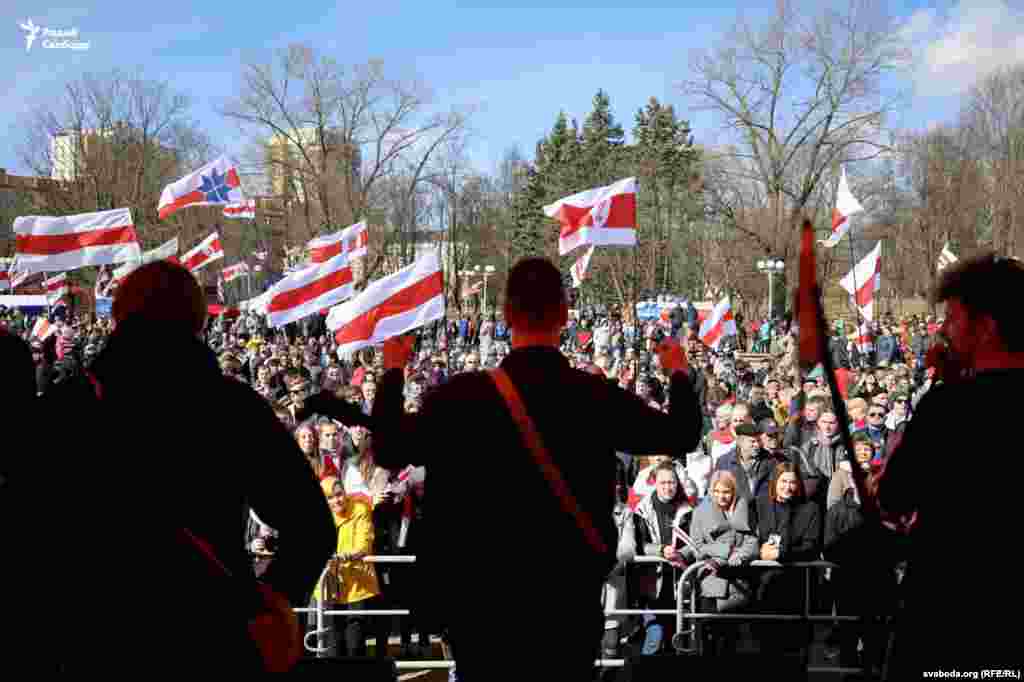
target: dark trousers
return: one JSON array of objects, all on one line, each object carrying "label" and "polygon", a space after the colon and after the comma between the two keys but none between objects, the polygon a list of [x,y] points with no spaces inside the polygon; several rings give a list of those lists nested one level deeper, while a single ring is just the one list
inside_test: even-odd
[{"label": "dark trousers", "polygon": [[[328,650],[322,655],[327,658],[350,657],[365,657],[367,652],[366,637],[367,616],[350,616],[343,614],[325,615],[323,621],[325,632],[322,636],[322,646]],[[369,610],[378,608],[376,599],[372,598],[349,604],[327,603],[325,610],[335,611]],[[308,613],[306,632],[316,630],[316,613]],[[315,645],[317,638],[312,638]],[[315,607],[315,601],[310,607]]]}]

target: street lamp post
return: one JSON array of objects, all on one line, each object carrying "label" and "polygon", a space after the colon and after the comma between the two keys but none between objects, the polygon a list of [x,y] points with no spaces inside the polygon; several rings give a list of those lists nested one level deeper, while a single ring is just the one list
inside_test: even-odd
[{"label": "street lamp post", "polygon": [[756,265],[759,272],[763,272],[767,274],[769,283],[768,294],[769,345],[769,349],[771,344],[774,327],[773,322],[774,284],[774,274],[780,273],[784,270],[785,266],[784,262],[780,259],[767,258],[769,259],[757,261]]},{"label": "street lamp post", "polygon": [[488,265],[484,266],[481,273],[481,265],[474,266],[474,271],[478,274],[482,274],[484,279],[483,288],[483,303],[481,307],[481,312],[482,316],[486,317],[487,311],[487,278],[494,274],[495,270],[494,266]]}]

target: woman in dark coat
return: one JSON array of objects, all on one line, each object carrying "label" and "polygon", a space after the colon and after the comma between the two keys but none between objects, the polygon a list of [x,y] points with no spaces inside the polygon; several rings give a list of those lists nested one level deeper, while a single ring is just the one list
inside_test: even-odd
[{"label": "woman in dark coat", "polygon": [[[756,511],[759,558],[764,561],[775,561],[781,564],[814,561],[820,559],[821,545],[821,523],[819,506],[806,498],[798,468],[792,462],[777,464],[773,475],[768,496],[756,498]],[[758,599],[761,612],[790,614],[803,612],[805,595],[803,571],[796,569],[769,569],[761,572]],[[803,625],[793,628],[790,624],[765,622],[760,634],[764,651],[779,650],[792,651],[801,649],[805,643],[798,634]]]}]

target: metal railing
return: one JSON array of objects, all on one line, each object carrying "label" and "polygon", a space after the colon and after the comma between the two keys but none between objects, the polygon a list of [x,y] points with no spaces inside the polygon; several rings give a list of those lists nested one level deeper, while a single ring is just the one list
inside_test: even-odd
[{"label": "metal railing", "polygon": [[[798,614],[720,613],[699,613],[697,608],[701,571],[713,562],[699,561],[686,567],[679,580],[675,609],[605,609],[605,616],[676,616],[676,630],[670,645],[679,653],[703,655],[703,641],[697,634],[697,623],[704,621],[733,621],[752,622],[757,621],[798,622],[856,622],[862,620],[860,616],[821,614],[811,614],[811,572],[818,569],[840,569],[837,564],[825,561],[782,563],[758,560],[739,567],[729,567],[739,572],[760,569],[804,570],[804,599],[803,612]],[[323,635],[329,631],[324,628],[323,618],[327,615],[382,617],[411,615],[409,609],[326,610],[325,602],[322,598],[312,607],[293,609],[297,613],[316,613],[316,629],[305,634],[304,643],[305,649],[321,658],[328,650],[323,644]],[[394,665],[400,670],[450,669],[456,665],[454,660],[397,660]],[[417,557],[409,555],[371,555],[361,558],[362,562],[378,564],[413,564]],[[862,667],[812,666],[805,664],[808,673],[861,673],[866,671]],[[626,659],[595,659],[595,666],[605,668],[620,668],[626,666]],[[658,556],[635,556],[629,564],[672,563]],[[684,588],[688,581],[694,581],[690,589]],[[687,621],[691,621],[695,624],[687,629]],[[309,640],[315,636],[317,647]],[[321,575],[321,584],[327,569]],[[377,647],[388,645],[378,642]],[[686,637],[691,637],[688,647]]]}]

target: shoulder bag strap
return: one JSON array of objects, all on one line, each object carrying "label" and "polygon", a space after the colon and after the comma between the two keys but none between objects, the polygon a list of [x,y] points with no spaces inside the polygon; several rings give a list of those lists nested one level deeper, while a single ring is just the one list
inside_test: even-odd
[{"label": "shoulder bag strap", "polygon": [[580,507],[558,468],[553,462],[542,440],[526,410],[518,391],[505,371],[499,368],[487,372],[504,400],[523,438],[524,443],[531,453],[536,463],[547,480],[553,493],[558,499],[564,511],[572,516],[588,543],[595,552],[603,554],[608,552],[606,545],[588,513]]}]

